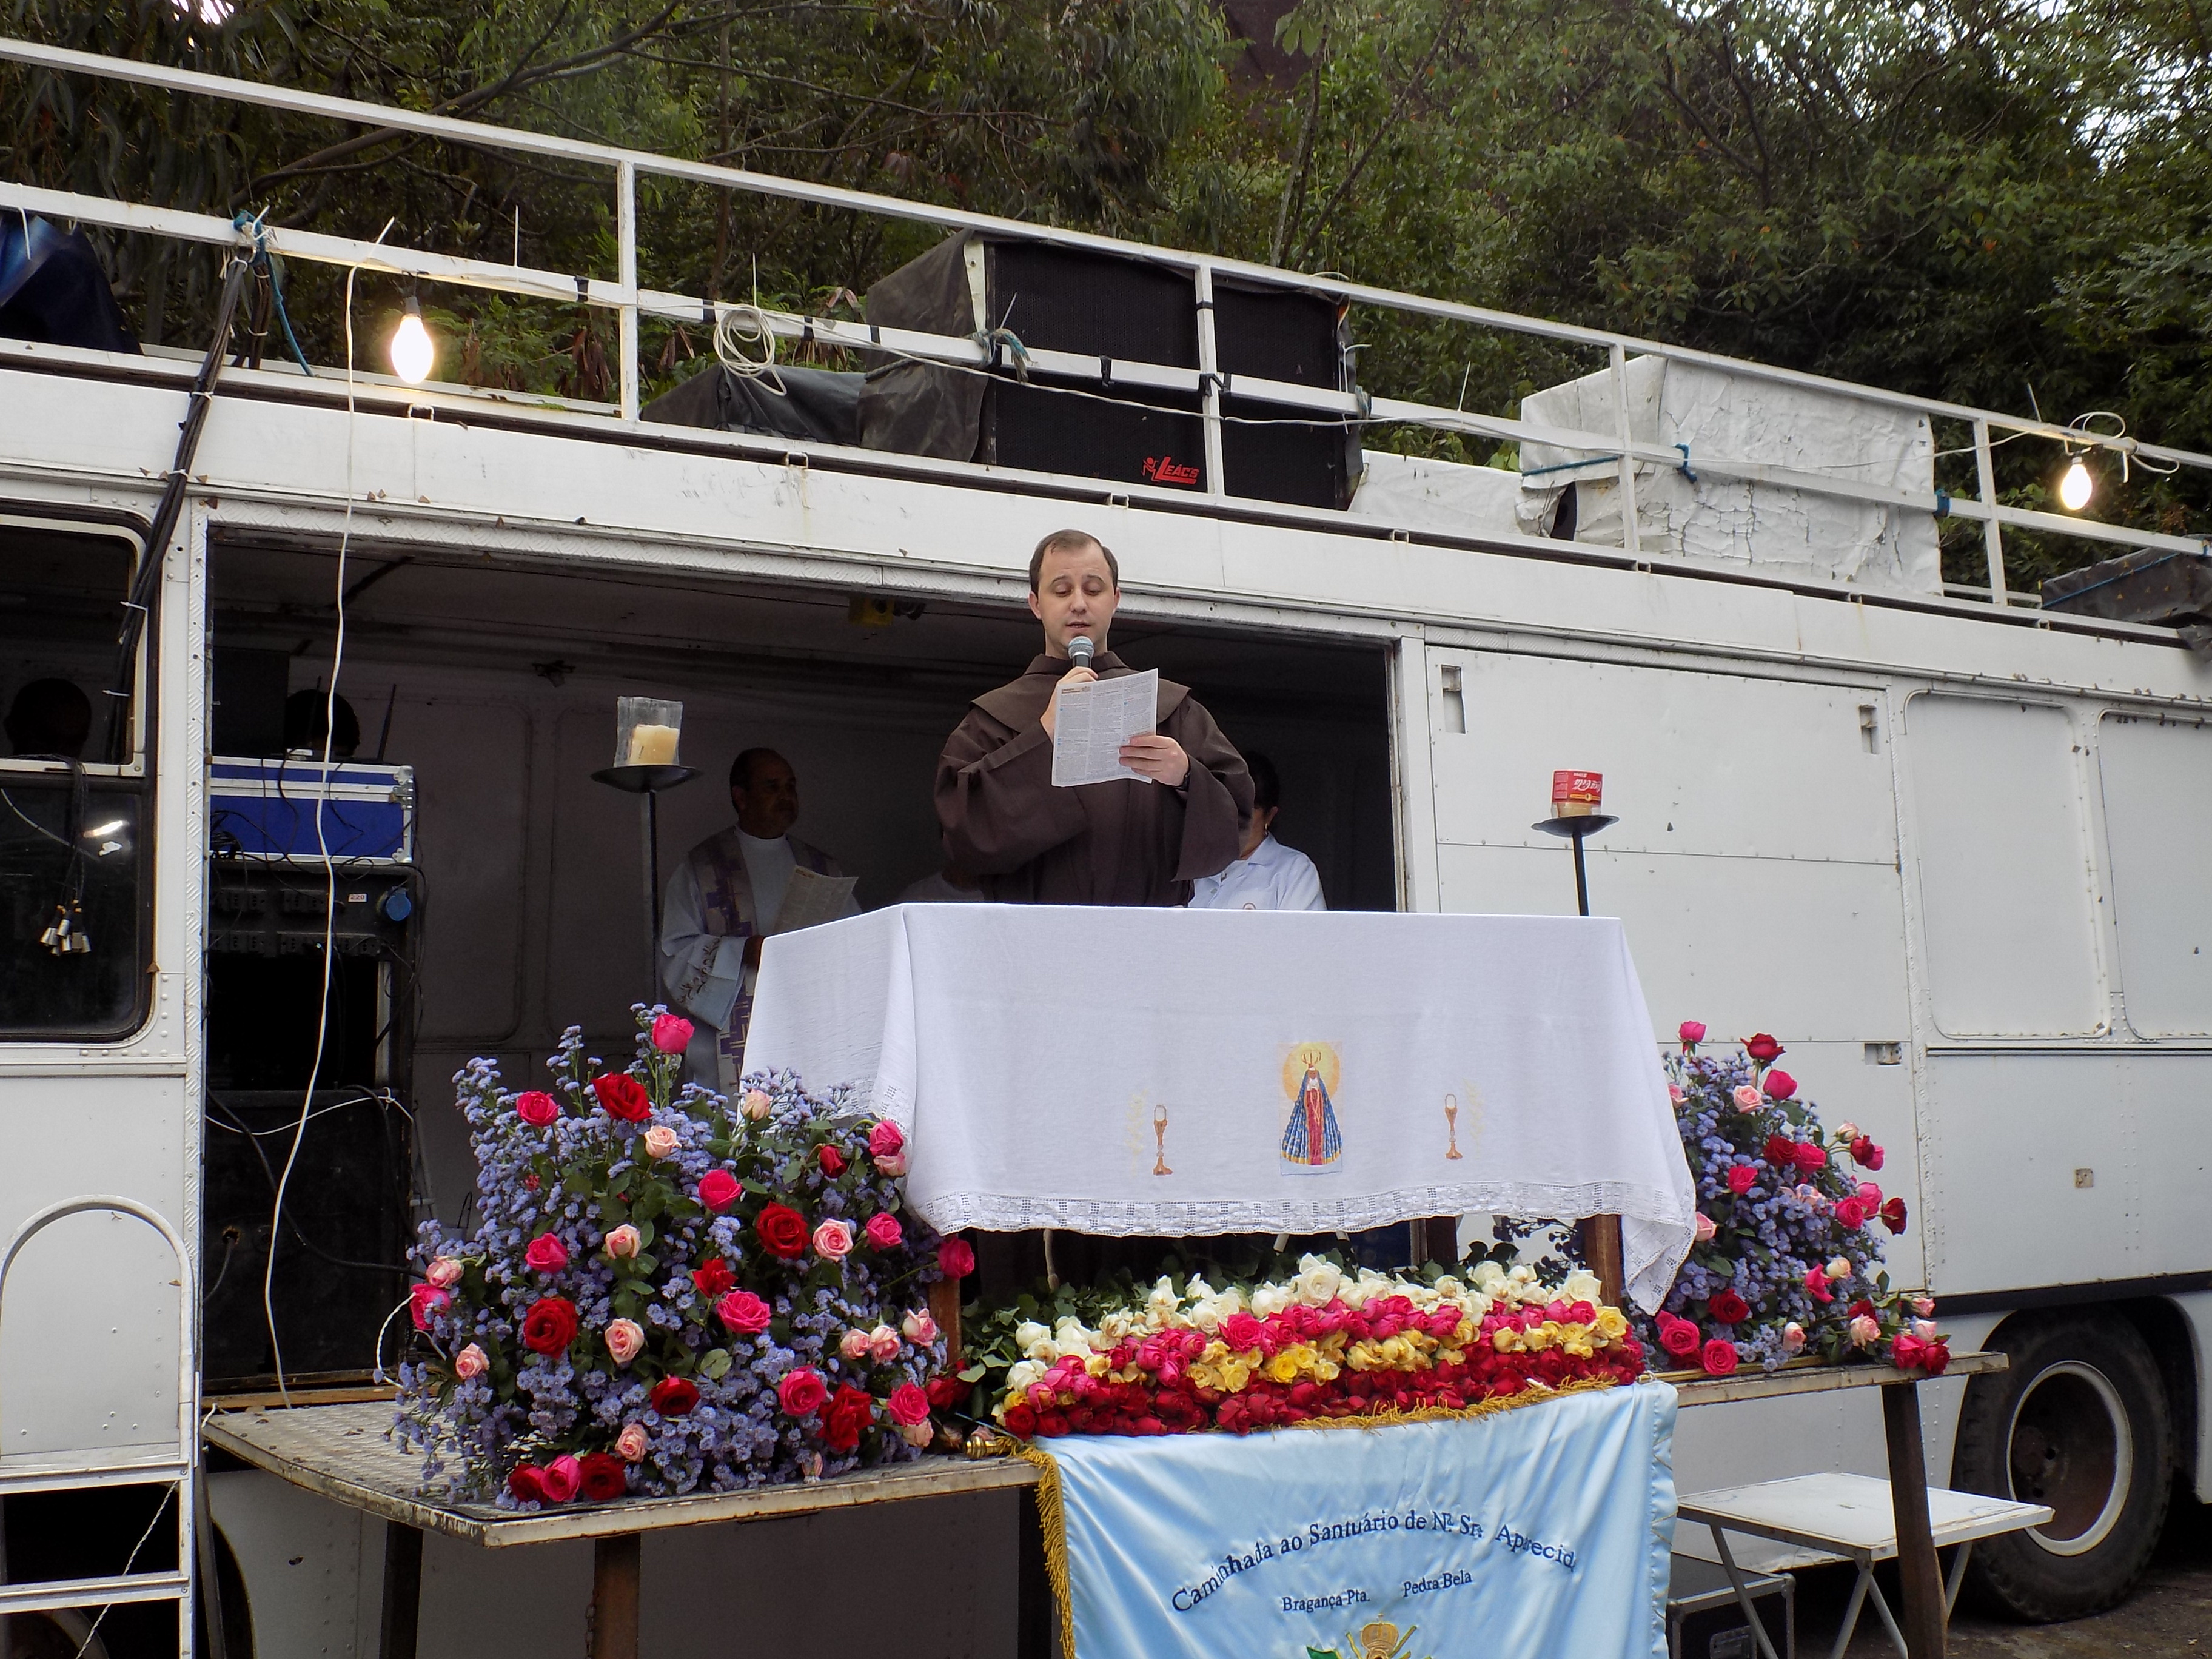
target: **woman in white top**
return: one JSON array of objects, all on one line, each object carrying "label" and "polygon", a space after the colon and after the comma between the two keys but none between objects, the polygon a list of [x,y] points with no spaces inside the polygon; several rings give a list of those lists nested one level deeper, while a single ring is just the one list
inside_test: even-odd
[{"label": "woman in white top", "polygon": [[1273,765],[1264,755],[1255,752],[1244,757],[1254,784],[1255,807],[1237,859],[1218,874],[1195,881],[1188,908],[1255,910],[1324,910],[1327,907],[1316,867],[1304,854],[1279,842],[1269,831],[1279,811],[1279,782]]}]

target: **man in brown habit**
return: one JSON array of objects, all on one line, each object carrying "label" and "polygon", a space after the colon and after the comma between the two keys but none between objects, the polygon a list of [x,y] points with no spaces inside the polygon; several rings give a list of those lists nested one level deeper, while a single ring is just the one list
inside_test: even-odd
[{"label": "man in brown habit", "polygon": [[[1051,782],[1053,738],[1060,694],[1066,688],[1133,672],[1107,648],[1118,595],[1118,564],[1111,552],[1088,532],[1066,529],[1044,538],[1030,560],[1029,605],[1042,626],[1044,648],[1019,678],[976,698],[940,756],[934,798],[949,860],[980,878],[986,896],[995,902],[1177,907],[1189,900],[1194,880],[1218,873],[1236,858],[1252,807],[1252,784],[1243,761],[1187,687],[1160,681],[1156,732],[1136,737],[1119,751],[1121,763],[1144,777],[1059,788]],[[1096,649],[1091,668],[1070,666],[1068,641],[1088,636]]]}]

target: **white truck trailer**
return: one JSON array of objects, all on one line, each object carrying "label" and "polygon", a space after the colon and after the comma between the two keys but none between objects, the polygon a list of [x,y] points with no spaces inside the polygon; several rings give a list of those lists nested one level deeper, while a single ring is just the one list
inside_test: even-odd
[{"label": "white truck trailer", "polygon": [[[649,981],[635,805],[596,785],[618,693],[681,697],[689,757],[774,744],[802,779],[804,822],[881,904],[937,864],[931,764],[965,702],[1030,652],[1024,566],[1041,533],[1080,525],[1117,550],[1127,591],[1116,647],[1198,687],[1237,742],[1269,752],[1285,779],[1284,836],[1315,857],[1335,906],[1532,914],[1572,907],[1566,852],[1532,830],[1554,767],[1599,770],[1619,825],[1589,845],[1593,906],[1625,919],[1662,1046],[1686,1018],[1723,1037],[1773,1031],[1829,1121],[1852,1118],[1890,1149],[1881,1182],[1911,1207],[1891,1273],[1933,1291],[1956,1347],[2008,1350],[2007,1374],[1927,1387],[1931,1480],[2051,1504],[2052,1524],[1978,1557],[1985,1587],[2027,1617],[2065,1616],[2118,1595],[2146,1563],[2173,1491],[2211,1499],[2212,870],[2195,841],[2212,808],[2212,672],[2169,629],[2047,614],[2006,591],[1998,546],[2007,527],[2190,552],[2196,541],[1993,505],[1990,432],[2111,448],[2078,432],[1528,319],[574,143],[5,42],[0,58],[605,166],[620,191],[621,268],[604,281],[273,231],[286,256],[611,307],[624,345],[618,407],[570,405],[370,372],[229,368],[216,383],[172,534],[147,544],[198,354],[119,355],[0,339],[0,702],[42,677],[107,690],[122,604],[152,562],[118,749],[82,764],[0,759],[11,931],[0,976],[0,1237],[71,1200],[122,1200],[58,1218],[21,1244],[0,1309],[0,1466],[17,1654],[90,1631],[63,1602],[113,1603],[88,1653],[194,1638],[161,1598],[222,1584],[228,1654],[377,1653],[382,1532],[351,1510],[238,1467],[203,1468],[207,1524],[177,1534],[218,1297],[259,1310],[269,1251],[320,1252],[331,1293],[382,1267],[331,1245],[339,1197],[299,1170],[299,1210],[210,1230],[210,1143],[246,1135],[310,1166],[324,1111],[409,1124],[417,1205],[455,1217],[471,1171],[444,1077],[480,1053],[526,1076],[572,1021],[611,1048]],[[702,305],[638,286],[633,192],[653,173],[1146,262],[1188,281],[1194,307],[1227,280],[1588,347],[1599,377],[1510,418],[1284,385],[1264,390],[1317,421],[1398,420],[1522,445],[1517,477],[1380,461],[1350,513],[1250,499],[1223,472],[1224,392],[1203,308],[1197,365],[1114,364],[1118,381],[1193,396],[1207,442],[1195,484],[1121,483],[641,421],[637,323]],[[647,1650],[687,1652],[719,1636],[811,1652],[824,1614],[933,1654],[1012,1652],[1014,1504],[1006,1494],[652,1536],[647,1546]],[[404,860],[297,862],[257,902],[210,781],[220,687],[251,670],[276,696],[337,687],[362,715],[361,755],[411,769],[413,842]],[[488,1553],[433,1536],[424,1564],[422,1654],[570,1650],[589,1589],[581,1543]],[[240,1100],[319,1024],[276,979],[213,975],[225,939],[299,915],[311,951],[398,892],[414,920],[331,966],[365,1018],[320,1035],[354,1093],[259,1121]],[[1878,1417],[1866,1390],[1687,1413],[1676,1446],[1684,1489],[1815,1469],[1882,1470]],[[0,208],[235,248],[228,222],[5,184]],[[1929,558],[1941,513],[1981,528],[1990,580],[1947,590]],[[724,821],[714,782],[661,803],[668,858]],[[910,331],[891,343],[922,362],[987,368],[991,342]],[[1978,458],[1979,497],[1938,495],[1935,453],[1952,433]],[[879,349],[866,325],[769,315],[773,332]],[[76,902],[93,949],[56,952],[46,931]],[[137,1541],[133,1584],[33,1589],[21,1581],[118,1575]],[[284,1386],[314,1398],[316,1367],[295,1355]],[[2212,458],[2142,447],[2160,465],[2212,467]]]}]

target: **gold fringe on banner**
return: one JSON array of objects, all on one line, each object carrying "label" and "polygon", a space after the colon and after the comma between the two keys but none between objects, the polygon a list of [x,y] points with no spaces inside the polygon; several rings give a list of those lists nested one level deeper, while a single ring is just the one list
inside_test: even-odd
[{"label": "gold fringe on banner", "polygon": [[[1056,1604],[1063,1659],[1076,1659],[1069,1561],[1066,1536],[1064,1498],[1058,1463],[1043,1444],[1008,1437],[988,1443],[985,1455],[1017,1456],[1034,1465],[1040,1472],[1036,1495],[1047,1568]],[[1577,1393],[1597,1391],[1616,1386],[1616,1378],[1607,1376],[1569,1380],[1555,1387],[1543,1386],[1459,1407],[1430,1407],[1343,1418],[1316,1417],[1284,1426],[1302,1429],[1379,1429],[1403,1425],[1487,1417]]]}]

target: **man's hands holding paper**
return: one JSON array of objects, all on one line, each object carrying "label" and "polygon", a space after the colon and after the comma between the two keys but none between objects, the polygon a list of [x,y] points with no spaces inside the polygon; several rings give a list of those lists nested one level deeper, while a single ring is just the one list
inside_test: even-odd
[{"label": "man's hands holding paper", "polygon": [[1133,735],[1118,751],[1121,764],[1165,787],[1180,787],[1188,775],[1189,759],[1187,753],[1175,739],[1159,732]]},{"label": "man's hands holding paper", "polygon": [[1071,688],[1096,681],[1099,677],[1086,665],[1072,668],[1057,684],[1054,692],[1040,718],[1040,724],[1048,737],[1057,737],[1056,727],[1060,693]]}]

